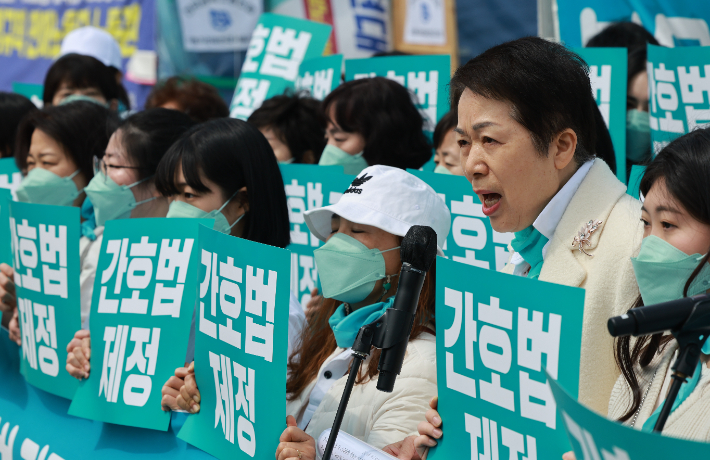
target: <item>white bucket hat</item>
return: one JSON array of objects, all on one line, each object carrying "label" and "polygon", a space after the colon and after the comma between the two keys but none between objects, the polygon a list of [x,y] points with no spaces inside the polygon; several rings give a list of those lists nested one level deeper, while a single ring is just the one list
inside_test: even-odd
[{"label": "white bucket hat", "polygon": [[86,26],[74,30],[65,36],[62,42],[59,57],[69,54],[78,54],[93,57],[101,62],[105,65],[114,67],[119,70],[122,70],[122,63],[121,52],[119,44],[109,33],[95,27],[90,26]]},{"label": "white bucket hat", "polygon": [[353,222],[376,227],[398,236],[405,236],[408,230],[415,225],[431,226],[437,235],[438,254],[443,255],[442,248],[450,231],[451,223],[451,214],[444,202],[429,185],[406,171],[392,167],[377,165],[364,169],[353,182],[336,204],[307,211],[304,215],[309,230],[321,241],[325,241],[331,233],[331,218],[335,214]]}]

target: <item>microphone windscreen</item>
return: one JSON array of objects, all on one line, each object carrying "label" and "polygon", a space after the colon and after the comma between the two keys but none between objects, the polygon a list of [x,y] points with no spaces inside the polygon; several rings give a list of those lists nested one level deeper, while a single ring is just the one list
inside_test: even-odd
[{"label": "microphone windscreen", "polygon": [[401,243],[401,259],[403,263],[408,263],[414,268],[422,271],[427,272],[433,263],[435,259],[437,251],[437,236],[435,231],[429,226],[419,226],[415,225],[410,228]]}]

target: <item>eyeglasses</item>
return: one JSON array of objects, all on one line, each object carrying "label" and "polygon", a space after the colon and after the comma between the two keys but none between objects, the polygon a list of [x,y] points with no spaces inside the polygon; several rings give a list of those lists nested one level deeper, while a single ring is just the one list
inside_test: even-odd
[{"label": "eyeglasses", "polygon": [[102,158],[94,157],[93,162],[93,166],[94,174],[98,174],[100,171],[104,176],[108,176],[108,168],[119,169],[133,169],[138,170],[146,168],[135,167],[133,166],[124,166],[107,164]]}]

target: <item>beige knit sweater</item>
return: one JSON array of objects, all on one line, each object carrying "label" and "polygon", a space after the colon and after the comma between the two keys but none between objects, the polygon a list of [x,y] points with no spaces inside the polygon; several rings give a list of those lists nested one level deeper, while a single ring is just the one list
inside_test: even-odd
[{"label": "beige knit sweater", "polygon": [[[669,416],[663,431],[663,435],[703,442],[710,442],[710,369],[703,364],[700,379],[695,389],[683,403]],[[634,428],[640,429],[653,412],[655,404],[659,398],[666,375],[673,362],[673,357],[678,344],[674,341],[657,355],[646,369],[637,368],[636,374],[639,379],[642,395],[648,390],[645,400],[638,413]],[[632,395],[629,386],[621,375],[614,386],[609,404],[608,417],[613,420],[617,420],[622,415],[631,407]],[[633,415],[625,424],[630,425],[633,419]]]}]

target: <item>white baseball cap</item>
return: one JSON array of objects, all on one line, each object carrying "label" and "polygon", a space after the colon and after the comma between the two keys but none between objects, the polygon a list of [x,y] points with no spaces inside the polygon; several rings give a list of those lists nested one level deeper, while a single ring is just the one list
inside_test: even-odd
[{"label": "white baseball cap", "polygon": [[65,36],[62,42],[59,57],[69,54],[79,54],[93,57],[100,61],[105,65],[114,67],[119,70],[122,70],[122,63],[121,52],[119,44],[109,33],[95,27],[90,26],[86,26],[74,30]]},{"label": "white baseball cap", "polygon": [[335,214],[353,222],[376,227],[398,236],[405,236],[408,230],[415,225],[429,226],[437,233],[438,254],[443,255],[442,250],[451,226],[451,214],[444,202],[428,184],[404,170],[388,166],[376,165],[364,169],[345,192],[336,204],[307,211],[304,215],[308,229],[320,240],[324,242],[331,233],[331,218]]}]

